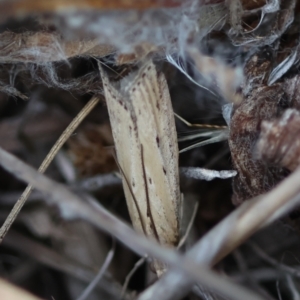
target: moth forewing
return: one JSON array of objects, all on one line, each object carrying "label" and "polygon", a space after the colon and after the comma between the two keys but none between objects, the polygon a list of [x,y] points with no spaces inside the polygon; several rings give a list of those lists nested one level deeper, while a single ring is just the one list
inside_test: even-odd
[{"label": "moth forewing", "polygon": [[151,62],[141,68],[136,78],[128,87],[130,98],[137,116],[137,125],[140,141],[143,146],[144,156],[144,161],[150,205],[150,210],[160,242],[167,245],[174,245],[178,243],[178,229],[179,225],[178,220],[179,216],[178,211],[179,202],[178,171],[178,151],[176,137],[175,122],[172,113],[172,107],[167,85],[163,74],[158,75],[154,65]]},{"label": "moth forewing", "polygon": [[[124,174],[130,174],[132,169],[137,167],[134,161],[128,158],[128,153],[121,151],[122,148],[133,150],[132,156],[135,155],[141,157],[140,144],[137,144],[137,134],[136,125],[133,121],[132,111],[132,107],[130,102],[125,99],[109,81],[107,77],[100,67],[104,89],[113,135],[117,156],[118,162]],[[129,175],[128,178],[129,184],[126,183],[126,177],[123,176],[123,185],[129,211],[132,220],[136,229],[140,231],[145,232],[146,219],[144,219],[144,214],[138,209],[143,209],[135,203],[135,199],[132,196],[130,189],[134,183]]]},{"label": "moth forewing", "polygon": [[178,215],[180,209],[179,205],[181,197],[179,187],[178,163],[179,157],[177,134],[175,124],[175,120],[172,106],[168,86],[166,80],[163,74],[158,76],[159,83],[161,99],[166,99],[163,101],[161,101],[161,115],[162,113],[161,122],[161,132],[162,136],[168,136],[168,138],[161,141],[161,146],[168,175],[168,180],[169,180],[173,195],[172,199],[176,199],[176,203],[173,205],[178,207],[176,208]]},{"label": "moth forewing", "polygon": [[[115,88],[109,81],[106,75],[101,71],[103,83],[116,149],[117,157],[123,177],[123,185],[130,215],[135,228],[144,232],[147,236],[156,238],[162,244],[170,247],[177,246],[179,239],[179,211],[180,199],[178,165],[178,149],[174,117],[168,87],[164,75],[158,73],[152,62],[146,62],[137,73],[121,80],[119,88]],[[156,262],[154,266],[158,274],[163,265]]]}]

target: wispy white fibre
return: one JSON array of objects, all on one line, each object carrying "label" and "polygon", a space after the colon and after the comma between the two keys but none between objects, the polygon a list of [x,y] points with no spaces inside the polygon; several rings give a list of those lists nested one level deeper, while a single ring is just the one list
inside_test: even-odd
[{"label": "wispy white fibre", "polygon": [[227,126],[230,126],[232,112],[233,108],[233,104],[231,103],[229,103],[222,106],[222,113],[223,117],[226,122]]},{"label": "wispy white fibre", "polygon": [[224,24],[226,18],[227,10],[225,3],[211,4],[206,4],[201,1],[187,0],[182,5],[175,8],[148,9],[147,11],[104,11],[100,13],[96,11],[72,11],[59,14],[52,20],[55,26],[64,30],[64,35],[70,39],[88,36],[92,38],[97,38],[101,44],[108,44],[113,46],[122,53],[130,53],[135,46],[141,43],[146,42],[162,48],[168,53],[178,52],[180,56],[184,54],[188,44],[194,43],[198,44],[204,36],[214,29],[220,29]]},{"label": "wispy white fibre", "polygon": [[217,178],[223,179],[227,179],[236,176],[237,172],[234,170],[224,170],[220,171],[207,169],[194,167],[188,167],[186,168],[182,168],[180,169],[182,174],[183,174],[187,177],[197,179],[203,180],[210,181]]},{"label": "wispy white fibre", "polygon": [[216,94],[211,91],[211,90],[206,87],[202,85],[196,81],[189,75],[187,71],[184,67],[182,63],[181,63],[179,59],[177,61],[174,59],[172,55],[168,54],[166,56],[167,61],[173,65],[188,78],[191,82],[200,87],[206,90],[212,94],[216,96]]},{"label": "wispy white fibre", "polygon": [[182,153],[195,148],[204,146],[210,144],[227,140],[229,135],[229,129],[227,128],[219,130],[205,132],[203,133],[199,133],[183,138],[178,139],[178,141],[190,140],[190,139],[202,137],[206,136],[211,137],[203,141],[198,142],[192,145],[187,147],[180,150],[179,153]]}]

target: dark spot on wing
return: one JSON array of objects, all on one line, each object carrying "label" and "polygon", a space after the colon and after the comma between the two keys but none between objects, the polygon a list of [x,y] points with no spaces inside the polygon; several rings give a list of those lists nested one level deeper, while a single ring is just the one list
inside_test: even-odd
[{"label": "dark spot on wing", "polygon": [[149,176],[149,183],[152,184],[152,180]]},{"label": "dark spot on wing", "polygon": [[134,131],[137,131],[137,119],[135,115],[131,115],[134,126]]},{"label": "dark spot on wing", "polygon": [[160,140],[158,136],[156,136],[156,140],[158,148],[160,145]]},{"label": "dark spot on wing", "polygon": [[163,166],[163,171],[166,176],[166,171],[164,167]]}]

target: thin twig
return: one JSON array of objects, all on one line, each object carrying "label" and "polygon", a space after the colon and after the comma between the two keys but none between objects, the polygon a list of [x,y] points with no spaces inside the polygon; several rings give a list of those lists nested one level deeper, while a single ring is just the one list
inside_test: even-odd
[{"label": "thin twig", "polygon": [[[96,105],[99,101],[99,96],[94,96],[85,106],[73,120],[68,126],[56,142],[42,163],[38,170],[40,173],[44,173],[58,152],[74,131],[89,113]],[[14,206],[4,223],[0,229],[0,243],[1,243],[9,229],[19,213],[26,201],[30,195],[33,188],[32,186],[28,185]]]},{"label": "thin twig", "polygon": [[297,289],[293,279],[289,274],[286,278],[287,282],[287,285],[289,289],[293,300],[300,300],[300,295],[298,290]]},{"label": "thin twig", "polygon": [[[299,185],[300,169],[298,169],[282,182],[278,186],[268,193],[255,199],[245,202],[237,209],[206,234],[196,245],[189,250],[186,256],[194,260],[194,264],[201,265],[213,265],[219,261],[234,249],[241,244],[254,233],[264,226],[277,219],[297,205],[299,201],[300,186]],[[138,300],[147,300],[155,298],[162,300],[174,299],[172,300],[180,299],[186,295],[192,287],[192,282],[187,279],[184,275],[172,271],[167,273],[162,279],[158,281],[146,290],[139,296]]]},{"label": "thin twig", "polygon": [[[239,272],[235,272],[237,273],[230,274],[230,278],[231,278],[236,282],[240,282],[240,283],[248,281],[248,277],[250,277],[257,281],[275,281],[280,278],[283,278],[284,274],[279,270],[277,270],[273,268],[268,268],[262,267],[264,268],[259,268],[251,270],[248,271],[248,275],[242,274]],[[299,269],[299,266],[296,267]]]},{"label": "thin twig", "polygon": [[108,253],[104,262],[98,273],[95,277],[82,293],[78,298],[77,300],[85,300],[90,294],[94,289],[98,283],[102,278],[104,274],[107,270],[113,258],[115,251],[115,243],[113,240],[113,244],[111,249]]},{"label": "thin twig", "polygon": [[127,289],[129,283],[131,279],[134,274],[138,269],[140,267],[144,264],[147,258],[147,256],[144,256],[137,261],[134,266],[130,271],[126,277],[123,285],[121,294],[120,299],[123,300],[124,298],[125,293]]},{"label": "thin twig", "polygon": [[179,115],[175,113],[173,114],[181,121],[189,127],[193,127],[209,129],[228,129],[228,126],[224,125],[219,125],[207,124],[203,124],[191,123],[189,122]]},{"label": "thin twig", "polygon": [[199,206],[199,202],[196,202],[194,206],[193,212],[188,225],[184,234],[180,240],[180,241],[177,247],[179,249],[184,245],[190,233],[196,217],[196,215],[198,211]]},{"label": "thin twig", "polygon": [[[21,252],[35,261],[39,263],[77,279],[82,282],[87,284],[92,281],[95,276],[95,272],[92,266],[88,266],[77,261],[75,261],[71,258],[58,252],[51,248],[23,235],[11,230],[9,235],[4,240],[2,244],[16,251]],[[98,285],[99,289],[111,297],[109,299],[118,299],[121,291],[121,286],[116,282],[104,276]],[[131,299],[127,293],[123,300],[127,300]]]},{"label": "thin twig", "polygon": [[280,286],[279,287],[280,282],[278,279],[276,282],[276,287],[277,293],[279,300],[283,300],[281,295]]},{"label": "thin twig", "polygon": [[256,280],[249,275],[249,271],[246,260],[245,259],[242,253],[239,249],[237,249],[233,251],[233,255],[236,261],[241,273],[247,278],[247,282],[248,286],[261,295],[266,299],[264,300],[274,300],[274,299],[263,287],[258,284]]},{"label": "thin twig", "polygon": [[63,185],[54,181],[39,173],[33,168],[27,165],[0,147],[0,163],[2,167],[13,174],[18,178],[30,184],[49,196],[45,199],[51,204],[56,204],[65,219],[75,219],[80,218],[89,222],[98,228],[114,236],[131,249],[142,256],[146,254],[164,262],[174,268],[185,274],[185,279],[189,282],[196,282],[220,293],[234,300],[263,300],[260,296],[217,275],[212,271],[202,266],[197,265],[189,258],[184,258],[174,250],[168,249],[163,247],[156,242],[148,239],[142,234],[136,232],[123,222],[115,217],[96,202],[84,201],[68,189]]},{"label": "thin twig", "polygon": [[256,254],[266,262],[277,268],[283,272],[288,273],[288,274],[298,278],[300,278],[300,270],[297,269],[281,263],[276,260],[263,251],[258,245],[252,242],[248,242],[247,244],[249,245]]}]

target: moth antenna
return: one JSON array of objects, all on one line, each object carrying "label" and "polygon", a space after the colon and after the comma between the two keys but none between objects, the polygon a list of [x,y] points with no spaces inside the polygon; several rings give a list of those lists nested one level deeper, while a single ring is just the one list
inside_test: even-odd
[{"label": "moth antenna", "polygon": [[228,139],[228,132],[222,132],[216,136],[204,141],[202,141],[192,145],[180,150],[179,153],[182,153],[197,147],[202,147],[202,146],[214,143],[223,141]]},{"label": "moth antenna", "polygon": [[193,224],[195,220],[196,215],[198,211],[199,206],[199,202],[196,202],[194,207],[192,216],[184,235],[180,240],[179,245],[178,243],[177,249],[179,249],[183,246],[187,239],[189,235]]},{"label": "moth antenna", "polygon": [[120,76],[120,73],[116,72],[113,68],[109,67],[106,63],[103,62],[98,59],[95,58],[95,59],[97,62],[99,69],[102,69],[101,65],[103,65],[117,75]]},{"label": "moth antenna", "polygon": [[123,71],[119,72],[121,73],[117,73],[118,76],[116,80],[119,80],[125,77],[124,75],[123,77],[123,73],[127,71],[129,69],[125,68],[121,70]]},{"label": "moth antenna", "polygon": [[145,256],[141,258],[136,262],[134,266],[131,270],[126,277],[123,285],[122,288],[120,299],[121,300],[123,299],[129,283],[131,279],[134,274],[142,265],[146,260],[148,257],[148,255]]},{"label": "moth antenna", "polygon": [[225,129],[221,130],[207,130],[203,132],[199,132],[194,134],[187,135],[189,136],[179,137],[178,140],[180,142],[188,141],[190,140],[194,140],[198,138],[212,138],[218,136],[220,134],[227,132],[227,130]]},{"label": "moth antenna", "polygon": [[113,156],[120,171],[123,177],[124,178],[130,192],[133,199],[141,221],[142,228],[144,232],[145,235],[147,235],[146,233],[146,229],[142,215],[139,207],[137,203],[137,200],[133,192],[129,183],[128,179],[123,171],[123,170],[117,159],[116,155],[114,151],[112,151]]},{"label": "moth antenna", "polygon": [[229,130],[228,126],[223,125],[219,126],[220,125],[200,124],[193,124],[189,122],[177,114],[175,113],[173,114],[181,121],[185,124],[190,127],[196,127],[206,129],[211,129],[214,131],[199,133],[187,136],[188,137],[179,138],[178,141],[180,142],[197,138],[204,137],[208,137],[209,139],[202,141],[187,147],[179,151],[179,153],[182,153],[194,148],[199,147],[213,143],[219,142],[228,139],[229,131]]},{"label": "moth antenna", "polygon": [[215,129],[228,129],[228,126],[224,125],[219,125],[203,124],[193,124],[189,122],[177,114],[175,113],[173,114],[181,121],[185,124],[190,127],[206,128]]}]

